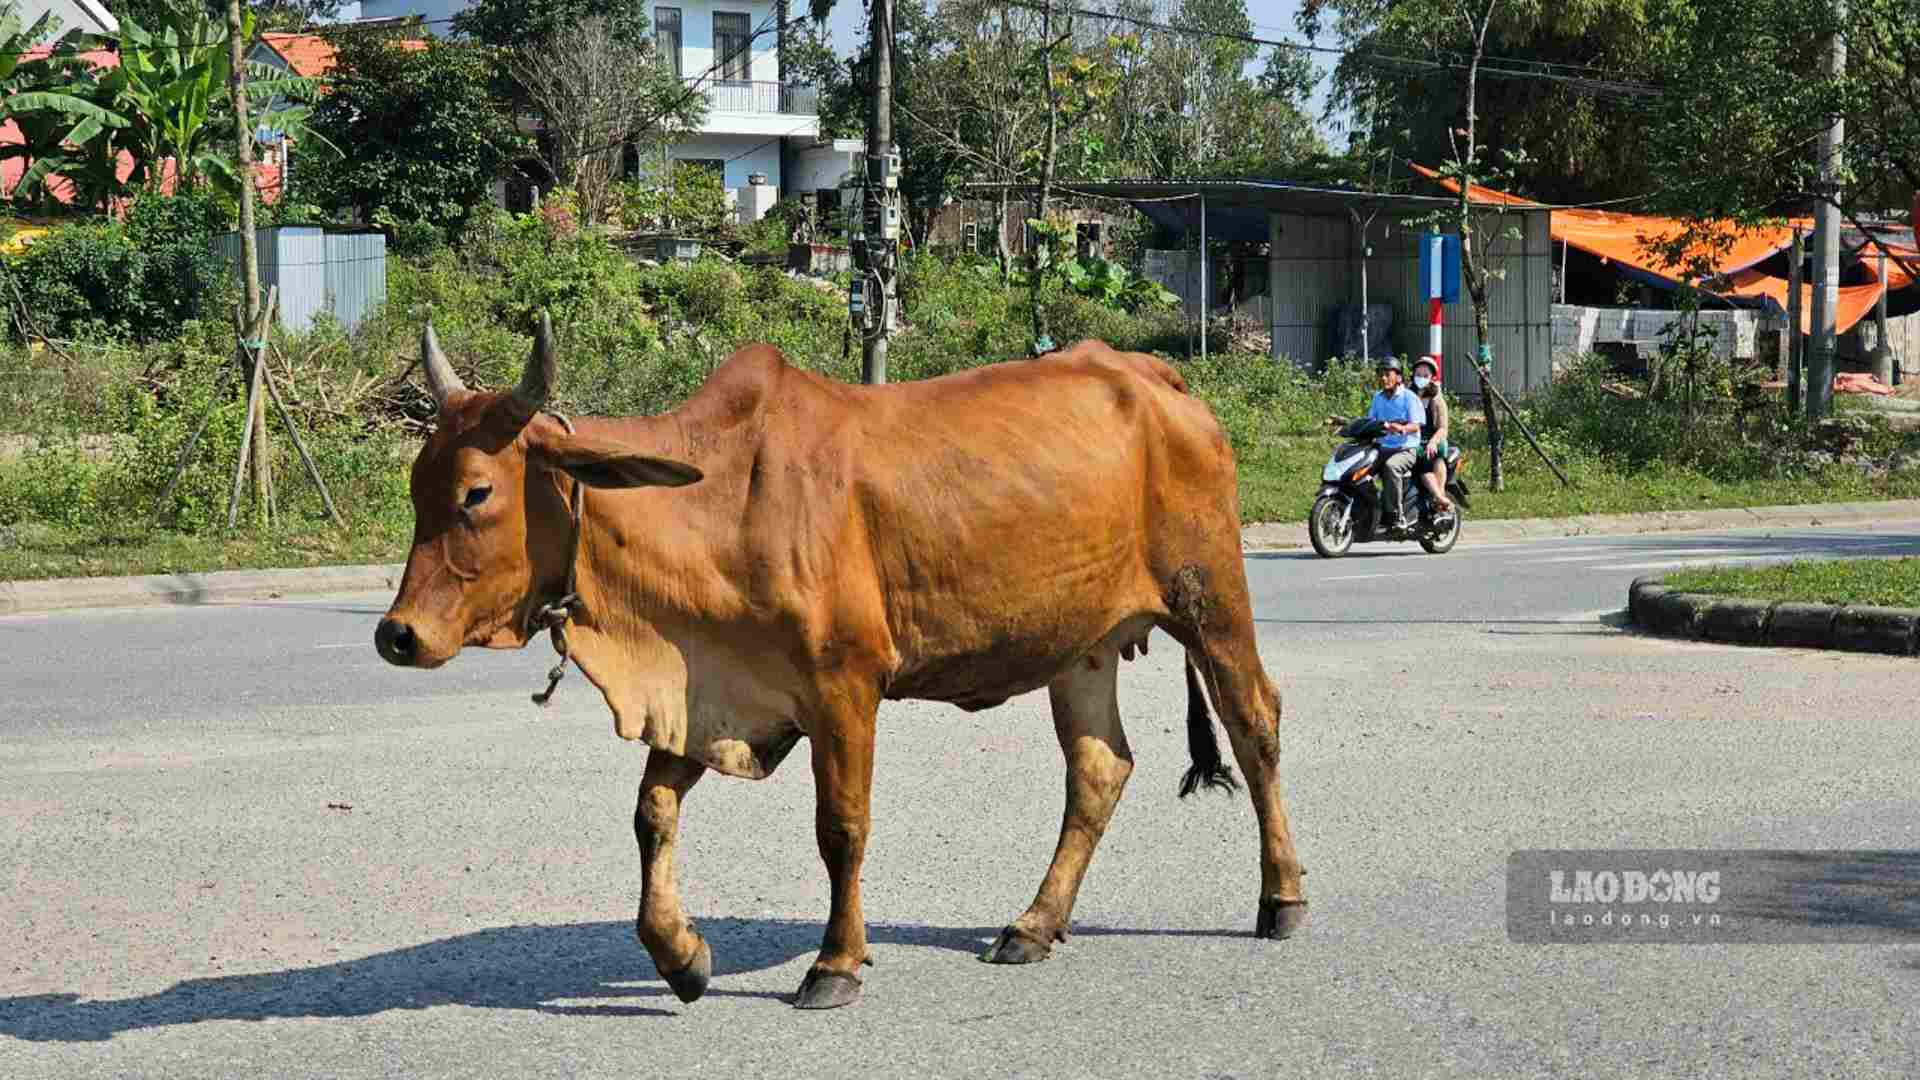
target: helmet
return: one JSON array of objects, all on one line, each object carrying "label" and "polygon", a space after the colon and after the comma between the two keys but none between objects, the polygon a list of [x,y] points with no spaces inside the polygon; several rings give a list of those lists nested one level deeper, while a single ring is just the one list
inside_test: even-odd
[{"label": "helmet", "polygon": [[1413,362],[1413,370],[1417,373],[1422,365],[1428,366],[1433,376],[1437,381],[1441,376],[1441,363],[1439,357],[1430,355],[1423,355]]},{"label": "helmet", "polygon": [[1392,370],[1398,372],[1402,372],[1402,367],[1397,357],[1387,356],[1376,362],[1375,367],[1376,373],[1388,370]]}]

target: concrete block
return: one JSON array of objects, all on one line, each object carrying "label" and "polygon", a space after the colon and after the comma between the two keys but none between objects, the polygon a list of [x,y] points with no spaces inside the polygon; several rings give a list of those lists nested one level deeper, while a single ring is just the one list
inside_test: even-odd
[{"label": "concrete block", "polygon": [[1834,605],[1785,602],[1774,605],[1769,622],[1767,639],[1770,644],[1780,646],[1810,648],[1828,648],[1832,646],[1832,625],[1838,610]]},{"label": "concrete block", "polygon": [[1833,622],[1832,646],[1843,649],[1908,656],[1915,653],[1917,631],[1920,627],[1920,612],[1910,609],[1848,606],[1840,609]]},{"label": "concrete block", "polygon": [[1772,603],[1767,601],[1735,598],[1719,598],[1703,612],[1702,623],[1703,636],[1710,640],[1743,644],[1763,644],[1767,639],[1767,629]]},{"label": "concrete block", "polygon": [[1651,617],[1650,628],[1659,633],[1675,636],[1699,638],[1703,612],[1712,605],[1714,598],[1697,594],[1664,592],[1647,606]]},{"label": "concrete block", "polygon": [[1650,627],[1654,624],[1653,604],[1668,592],[1660,576],[1646,576],[1635,580],[1629,588],[1628,609],[1633,621],[1641,625]]}]

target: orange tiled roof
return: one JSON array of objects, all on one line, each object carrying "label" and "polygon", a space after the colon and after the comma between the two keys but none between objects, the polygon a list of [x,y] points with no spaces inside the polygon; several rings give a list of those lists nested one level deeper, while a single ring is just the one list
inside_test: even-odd
[{"label": "orange tiled roof", "polygon": [[[267,33],[262,35],[262,40],[285,60],[294,74],[304,77],[317,77],[329,73],[334,65],[336,49],[320,34],[304,33]],[[402,39],[393,43],[409,52],[426,48],[424,40]]]}]

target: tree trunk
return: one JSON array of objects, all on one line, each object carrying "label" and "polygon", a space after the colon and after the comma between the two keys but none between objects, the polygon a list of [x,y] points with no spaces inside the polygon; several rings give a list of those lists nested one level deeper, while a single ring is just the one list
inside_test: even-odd
[{"label": "tree trunk", "polygon": [[[259,322],[261,303],[253,194],[254,178],[253,138],[245,89],[246,71],[241,0],[229,0],[227,15],[229,34],[229,90],[235,117],[237,163],[241,181],[238,225],[242,249],[246,328],[256,328],[264,336],[271,328]],[[268,521],[271,493],[265,408],[253,410],[247,421],[252,425],[251,483],[258,521]],[[265,349],[253,350],[242,344],[240,352],[244,386],[251,383],[252,367],[265,361]]]},{"label": "tree trunk", "polygon": [[1005,288],[1010,282],[1010,274],[1012,263],[1012,255],[1007,235],[1006,224],[1010,198],[1007,186],[1002,185],[997,193],[995,231],[996,252],[1002,276],[1002,284]]},{"label": "tree trunk", "polygon": [[[1045,226],[1057,158],[1058,140],[1058,93],[1054,83],[1054,67],[1052,57],[1052,2],[1048,0],[1042,11],[1043,73],[1047,103],[1047,127],[1036,206],[1036,218]],[[1033,270],[1030,295],[1034,347],[1037,352],[1048,339],[1042,288],[1045,279],[1054,270],[1050,261],[1043,267],[1040,249],[1029,253]],[[1040,241],[1050,245],[1051,240],[1043,233]]]},{"label": "tree trunk", "polygon": [[1504,490],[1503,442],[1497,403],[1490,385],[1490,320],[1484,274],[1476,265],[1472,239],[1471,191],[1477,155],[1477,72],[1484,53],[1485,38],[1497,0],[1489,0],[1484,17],[1474,29],[1476,37],[1475,51],[1466,72],[1465,127],[1466,146],[1461,159],[1464,165],[1460,183],[1459,221],[1462,269],[1473,306],[1478,352],[1476,364],[1489,443],[1489,488],[1496,493]]}]

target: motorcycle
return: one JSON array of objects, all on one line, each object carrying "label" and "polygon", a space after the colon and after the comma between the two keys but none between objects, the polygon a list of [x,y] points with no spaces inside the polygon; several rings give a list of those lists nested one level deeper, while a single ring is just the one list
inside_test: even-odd
[{"label": "motorcycle", "polygon": [[1342,440],[1323,469],[1322,485],[1309,516],[1309,536],[1316,553],[1329,559],[1345,556],[1354,543],[1417,540],[1428,553],[1441,554],[1451,550],[1458,538],[1465,510],[1470,509],[1469,490],[1460,473],[1465,454],[1457,447],[1449,447],[1444,463],[1444,487],[1455,506],[1450,512],[1438,513],[1417,475],[1408,476],[1403,520],[1411,523],[1404,529],[1389,531],[1380,527],[1386,494],[1382,462],[1387,455],[1378,442],[1389,435],[1383,421],[1363,417],[1348,422],[1338,433]]}]

